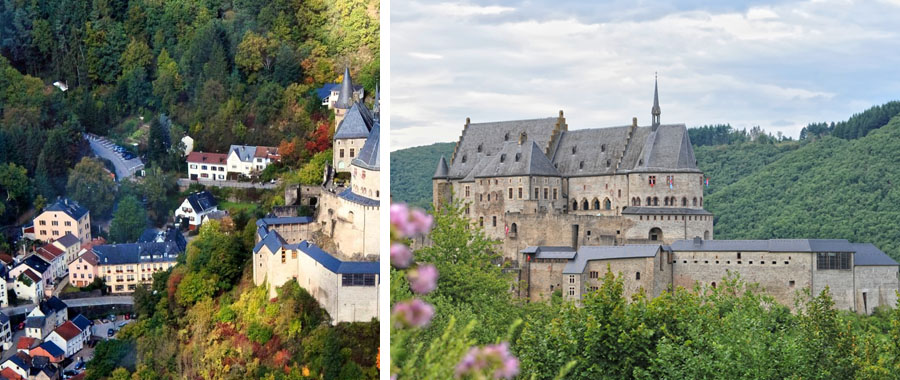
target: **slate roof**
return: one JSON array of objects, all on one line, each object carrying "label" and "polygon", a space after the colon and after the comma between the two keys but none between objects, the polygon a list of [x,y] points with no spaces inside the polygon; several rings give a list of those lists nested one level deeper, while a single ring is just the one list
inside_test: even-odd
[{"label": "slate roof", "polygon": [[81,314],[78,314],[75,318],[71,319],[71,322],[82,331],[86,331],[91,325],[91,321],[89,320]]},{"label": "slate roof", "polygon": [[476,178],[493,177],[516,176],[549,176],[558,177],[559,174],[550,161],[535,142],[529,140],[521,143],[514,141],[505,142],[498,153],[487,159],[487,165],[480,169],[475,175]]},{"label": "slate roof", "polygon": [[175,243],[181,252],[185,251],[187,243],[183,234],[177,228],[167,228],[162,231],[157,230],[153,228],[148,228],[143,231],[137,242],[139,243],[156,242],[160,243],[170,241]]},{"label": "slate roof", "polygon": [[253,162],[256,152],[256,146],[238,145],[231,145],[229,149],[229,157],[232,153],[236,153],[239,159],[243,162]]},{"label": "slate roof", "polygon": [[348,188],[338,194],[339,197],[348,201],[366,206],[374,207],[378,207],[380,205],[380,201],[363,196],[352,192],[351,188]]},{"label": "slate roof", "polygon": [[59,211],[63,212],[76,220],[80,219],[82,217],[90,211],[86,208],[79,205],[76,201],[63,197],[58,197],[56,201],[52,205],[45,207],[44,211]]},{"label": "slate roof", "polygon": [[186,158],[187,162],[204,164],[203,163],[209,164],[225,165],[227,161],[227,155],[219,153],[192,152],[191,152]]},{"label": "slate roof", "polygon": [[45,260],[51,262],[57,258],[64,255],[66,252],[51,243],[45,245],[38,248],[35,253]]},{"label": "slate roof", "polygon": [[217,207],[217,202],[213,195],[209,191],[205,190],[204,191],[198,192],[193,193],[186,198],[189,203],[193,209],[195,213],[199,214],[207,210],[212,208]]},{"label": "slate roof", "polygon": [[80,239],[79,239],[70,233],[68,231],[65,235],[55,241],[58,242],[65,247],[71,247],[71,246],[80,244]]},{"label": "slate roof", "polygon": [[29,328],[42,329],[45,323],[46,319],[46,317],[42,316],[30,316],[32,317],[27,317],[25,323],[26,328]]},{"label": "slate roof", "polygon": [[31,368],[32,359],[30,355],[22,352],[18,352],[8,359],[8,360],[12,362],[21,368],[27,371]]},{"label": "slate roof", "polygon": [[563,246],[530,246],[520,252],[527,254],[533,254],[538,259],[573,259],[576,255],[576,250],[571,247]]},{"label": "slate roof", "polygon": [[7,314],[0,312],[0,324],[5,324],[9,323],[10,320]]},{"label": "slate roof", "polygon": [[692,240],[680,240],[672,243],[671,248],[675,251],[740,251],[763,252],[855,252],[854,248],[847,240],[841,239],[782,239],[760,240],[709,240],[696,239]]},{"label": "slate roof", "polygon": [[57,357],[65,355],[65,352],[57,345],[51,341],[45,341],[38,346],[52,356]]},{"label": "slate roof", "polygon": [[95,266],[99,263],[99,259],[97,255],[91,250],[87,250],[80,256],[79,257],[90,264]]},{"label": "slate roof", "polygon": [[373,126],[363,146],[360,150],[357,156],[351,163],[356,166],[370,170],[379,171],[380,167],[380,123],[376,121]]},{"label": "slate roof", "polygon": [[333,139],[348,139],[365,138],[369,137],[372,128],[374,124],[374,118],[364,104],[357,102],[352,105],[338,126]]},{"label": "slate roof", "polygon": [[449,170],[445,156],[442,155],[432,179],[444,179],[448,177]]},{"label": "slate roof", "polygon": [[58,313],[67,309],[69,307],[66,303],[56,296],[53,296],[48,299],[39,303],[38,307],[40,308],[41,312],[47,315]]},{"label": "slate roof", "polygon": [[635,245],[613,246],[583,246],[578,249],[575,258],[567,263],[563,270],[563,274],[582,274],[588,261],[597,260],[620,259],[641,258],[654,257],[661,248],[661,245]]},{"label": "slate roof", "polygon": [[264,227],[270,225],[295,224],[307,224],[313,222],[313,218],[308,216],[302,216],[300,217],[278,217],[266,218],[258,219],[256,223],[258,227]]},{"label": "slate roof", "polygon": [[[325,83],[321,88],[316,89],[316,93],[319,99],[323,99],[329,97],[332,91],[337,90],[335,91],[340,91],[341,83]],[[356,93],[363,89],[363,85],[353,85],[354,93]]]},{"label": "slate roof", "polygon": [[470,123],[465,127],[449,164],[449,178],[454,179],[465,178],[476,165],[480,161],[486,157],[495,155],[502,149],[503,143],[508,141],[517,142],[524,131],[527,140],[533,141],[542,149],[546,148],[550,141],[552,132],[559,120],[556,116],[550,118],[478,123]]},{"label": "slate roof", "polygon": [[345,67],[344,75],[343,76],[339,96],[335,104],[335,108],[348,109],[351,105],[353,93],[353,88],[352,79],[349,71],[349,67]]},{"label": "slate roof", "polygon": [[874,245],[870,243],[851,243],[851,245],[855,251],[854,260],[854,264],[857,266],[899,266],[898,262],[894,260]]},{"label": "slate roof", "polygon": [[25,265],[34,270],[38,273],[43,273],[49,269],[50,265],[46,260],[37,255],[30,255],[18,265]]},{"label": "slate roof", "polygon": [[366,261],[361,262],[355,261],[343,261],[326,252],[314,244],[305,240],[297,244],[287,244],[277,232],[273,230],[268,232],[261,241],[257,243],[253,250],[254,254],[258,254],[260,250],[264,245],[271,254],[275,254],[283,247],[288,250],[299,250],[332,272],[338,274],[366,274],[370,273],[375,274],[379,274],[379,261],[373,261],[372,262]]},{"label": "slate roof", "polygon": [[176,260],[178,255],[182,252],[174,242],[166,242],[162,243],[153,242],[149,243],[132,243],[105,245],[95,246],[92,250],[97,256],[99,264],[108,265],[133,264],[140,263],[165,262],[172,262]]},{"label": "slate roof", "polygon": [[75,338],[81,334],[81,330],[73,323],[71,321],[67,321],[58,327],[53,331],[65,340],[65,341],[69,341]]},{"label": "slate roof", "polygon": [[622,211],[622,215],[702,215],[713,215],[712,213],[703,209],[688,208],[668,207],[656,207],[634,206],[627,206]]}]

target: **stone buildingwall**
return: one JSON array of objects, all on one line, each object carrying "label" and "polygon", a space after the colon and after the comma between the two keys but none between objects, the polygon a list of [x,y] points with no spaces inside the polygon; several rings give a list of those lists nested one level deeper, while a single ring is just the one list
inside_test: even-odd
[{"label": "stone buildingwall", "polygon": [[441,179],[433,180],[433,191],[432,202],[435,208],[439,208],[441,204],[446,204],[452,201],[452,192],[453,186],[451,182],[447,180]]},{"label": "stone buildingwall", "polygon": [[562,296],[564,300],[575,302],[580,307],[581,303],[583,284],[585,277],[581,274],[564,274],[562,277]]},{"label": "stone buildingwall", "polygon": [[898,266],[856,266],[854,269],[854,275],[856,283],[856,310],[861,313],[872,314],[877,307],[895,307],[897,303],[897,292],[900,287],[900,281],[898,281]]},{"label": "stone buildingwall", "polygon": [[380,185],[379,181],[380,177],[380,172],[377,170],[371,170],[356,166],[353,166],[351,170],[351,184],[354,193],[359,194],[372,199],[380,200]]},{"label": "stone buildingwall", "polygon": [[332,272],[304,253],[300,252],[299,267],[297,280],[298,284],[309,292],[329,314],[334,320],[338,314],[338,285],[340,282],[340,276]]},{"label": "stone buildingwall", "polygon": [[582,295],[597,289],[601,286],[604,275],[609,271],[623,279],[623,296],[628,299],[643,290],[648,297],[656,297],[667,289],[666,275],[670,270],[660,269],[659,253],[655,257],[627,258],[603,260],[593,260],[588,262],[585,268],[585,272],[581,275],[584,280],[584,286],[581,290]]},{"label": "stone buildingwall", "polygon": [[[567,212],[580,215],[594,215],[613,216],[620,215],[623,208],[630,206],[630,200],[628,186],[629,182],[626,175],[607,175],[604,176],[572,177],[568,179],[568,190],[567,194],[568,204]],[[607,210],[607,200],[610,204]]]},{"label": "stone buildingwall", "polygon": [[378,305],[378,299],[379,279],[376,275],[376,286],[341,286],[342,280],[341,275],[337,275],[336,278],[338,290],[336,302],[337,306],[337,314],[331,314],[336,322],[366,322],[378,317],[379,310]]},{"label": "stone buildingwall", "polygon": [[[630,222],[622,217],[567,214],[526,214],[510,213],[498,216],[497,226],[493,228],[493,219],[485,220],[485,231],[488,237],[500,239],[504,258],[511,260],[521,260],[520,251],[529,246],[573,246],[596,245],[617,245],[624,244],[624,240],[618,238],[630,227]],[[508,223],[510,227],[510,235],[506,234],[505,227]],[[515,224],[515,235],[512,228]]]},{"label": "stone buildingwall", "polygon": [[713,240],[713,215],[679,215],[675,214],[665,215],[636,215],[630,214],[623,217],[629,220],[631,227],[625,233],[624,238],[630,242],[644,240],[652,240],[650,233],[652,229],[659,228],[662,233],[662,238],[660,240],[662,244],[670,244],[675,241],[691,239],[695,237],[700,237],[706,240]]},{"label": "stone buildingwall", "polygon": [[[814,261],[810,267],[812,270],[813,285],[811,289],[813,295],[817,295],[823,291],[827,285],[834,302],[834,308],[838,310],[853,310],[856,303],[854,285],[854,272],[852,269],[842,270],[835,269],[829,270],[816,270]],[[851,263],[851,269],[853,264]]]},{"label": "stone buildingwall", "polygon": [[[668,207],[681,207],[703,209],[702,201],[704,188],[703,182],[704,176],[701,172],[677,173],[657,172],[659,173],[628,173],[628,194],[627,202],[631,202],[632,197],[641,199],[640,206],[651,206],[647,204],[647,197],[658,199],[658,204],[651,205],[658,207],[666,207],[664,200],[668,198],[674,198],[676,202]],[[674,180],[673,189],[669,188],[666,178],[671,176]],[[650,176],[655,176],[655,185],[650,186]],[[682,200],[686,201],[686,205],[682,207]],[[697,203],[693,204],[696,197]]]},{"label": "stone buildingwall", "polygon": [[558,290],[562,291],[562,272],[568,260],[562,259],[535,259],[525,265],[527,270],[523,272],[524,276],[525,292],[520,295],[532,301],[541,301],[549,299],[554,291]]},{"label": "stone buildingwall", "polygon": [[761,290],[774,297],[776,301],[793,309],[797,292],[805,288],[812,288],[811,270],[814,258],[813,254],[806,252],[793,253],[781,252],[740,252],[740,257],[738,252],[704,252],[676,251],[673,256],[674,286],[691,289],[697,284],[704,286],[720,285],[729,272],[738,274],[743,282],[759,284]]},{"label": "stone buildingwall", "polygon": [[349,172],[351,169],[351,161],[358,156],[360,151],[365,143],[366,138],[356,138],[354,139],[335,139],[333,149],[333,166],[337,172]]},{"label": "stone buildingwall", "polygon": [[319,225],[315,223],[287,223],[283,224],[275,224],[269,225],[269,230],[277,231],[282,238],[289,244],[297,244],[304,240],[309,240],[313,234],[319,230]]},{"label": "stone buildingwall", "polygon": [[328,192],[323,192],[321,197],[316,219],[322,232],[333,240],[338,250],[335,254],[349,258],[355,255],[377,255],[379,251],[379,207],[365,206],[342,198],[335,194]]},{"label": "stone buildingwall", "polygon": [[277,297],[276,288],[284,285],[287,281],[294,280],[299,276],[300,262],[300,256],[305,254],[296,250],[292,250],[282,249],[277,252],[271,252],[267,246],[263,246],[254,257],[254,283],[258,286],[268,283],[270,297]]}]

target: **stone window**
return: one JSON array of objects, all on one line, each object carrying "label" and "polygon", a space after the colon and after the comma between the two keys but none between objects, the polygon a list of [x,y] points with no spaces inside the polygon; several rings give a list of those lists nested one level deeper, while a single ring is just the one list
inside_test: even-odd
[{"label": "stone window", "polygon": [[545,199],[545,200],[549,198],[549,188],[544,188],[543,195],[543,199]]},{"label": "stone window", "polygon": [[[350,148],[349,151],[349,157],[352,158],[355,156],[355,150],[354,148]],[[463,157],[463,162],[465,162],[465,154]]]},{"label": "stone window", "polygon": [[574,296],[575,294],[575,288],[573,287],[569,287],[569,296]]},{"label": "stone window", "polygon": [[576,154],[576,146],[572,146],[571,151],[573,155]]},{"label": "stone window", "polygon": [[492,226],[495,227],[497,226],[497,218],[496,216],[492,216]]},{"label": "stone window", "polygon": [[661,229],[657,227],[650,229],[649,236],[649,240],[654,241],[658,241],[663,240],[663,235]]},{"label": "stone window", "polygon": [[717,287],[716,282],[712,282],[711,285],[712,288],[715,289]]},{"label": "stone window", "polygon": [[479,201],[483,201],[483,194],[479,194]]},{"label": "stone window", "polygon": [[511,188],[508,188],[508,195],[509,199],[513,199],[513,188],[509,187]]},{"label": "stone window", "polygon": [[[535,187],[534,190],[534,198],[535,200],[539,199],[540,189],[537,187]],[[546,194],[545,197],[546,199]]]},{"label": "stone window", "polygon": [[555,201],[558,197],[557,190],[559,189],[554,188],[553,191],[553,198]]},{"label": "stone window", "polygon": [[795,285],[795,281],[794,280],[790,280],[789,282],[789,286],[792,287],[796,286]]},{"label": "stone window", "polygon": [[617,195],[620,199],[622,195],[621,194],[621,189],[619,189],[617,193]]},{"label": "stone window", "polygon": [[510,230],[510,234],[514,237],[516,236],[517,232],[517,224],[512,222]]},{"label": "stone window", "polygon": [[587,200],[585,199],[583,199],[582,204],[582,208],[583,210],[587,210],[589,209],[589,205]]},{"label": "stone window", "polygon": [[524,188],[520,187],[518,189],[518,198],[521,199],[523,198],[523,189]]},{"label": "stone window", "polygon": [[687,199],[688,198],[684,197],[682,199],[682,206],[685,207],[687,206]]},{"label": "stone window", "polygon": [[843,270],[850,269],[851,253],[845,252],[829,252],[827,253],[817,253],[817,270]]},{"label": "stone window", "polygon": [[693,199],[693,206],[696,207],[698,203],[697,200],[697,199],[695,196]]},{"label": "stone window", "polygon": [[570,284],[574,284],[575,282],[575,277],[574,275],[570,275],[569,278],[569,282]]},{"label": "stone window", "polygon": [[573,211],[577,211],[578,209],[578,203],[576,199],[575,201],[573,201],[572,205],[572,209]]},{"label": "stone window", "polygon": [[611,166],[611,160],[607,160],[606,162],[606,166],[609,167]]},{"label": "stone window", "polygon": [[579,169],[583,169],[584,167],[584,161],[580,161],[579,164]]},{"label": "stone window", "polygon": [[659,198],[655,197],[653,199],[653,204],[654,206],[658,206],[658,199]]},{"label": "stone window", "polygon": [[593,209],[598,210],[600,209],[600,201],[598,199],[594,198],[593,203]]},{"label": "stone window", "polygon": [[482,216],[480,217],[479,218],[479,225],[480,227],[484,227],[484,217]]},{"label": "stone window", "polygon": [[636,272],[635,278],[636,280],[640,280],[640,272]]},{"label": "stone window", "polygon": [[470,186],[465,186],[465,197],[470,197]]},{"label": "stone window", "polygon": [[601,146],[601,152],[605,152],[606,148],[606,146],[607,145],[603,144]]},{"label": "stone window", "polygon": [[521,157],[521,153],[516,153],[514,158],[515,162],[518,162],[519,161]]},{"label": "stone window", "polygon": [[589,278],[594,279],[600,278],[599,277],[599,272],[597,271],[590,271],[589,276]]},{"label": "stone window", "polygon": [[501,154],[500,157],[500,161],[501,163],[505,162],[506,155],[505,154]]},{"label": "stone window", "polygon": [[649,176],[648,183],[651,187],[655,185],[656,183],[656,176]]},{"label": "stone window", "polygon": [[611,201],[607,198],[604,202],[604,209],[607,210],[611,210]]},{"label": "stone window", "polygon": [[703,199],[704,198],[700,197],[700,201],[699,203],[700,207],[703,207]]},{"label": "stone window", "polygon": [[480,143],[477,147],[477,152],[480,153],[483,151],[483,145],[481,144]]},{"label": "stone window", "polygon": [[651,206],[652,204],[652,198],[648,196],[646,200],[646,202],[647,206]]}]

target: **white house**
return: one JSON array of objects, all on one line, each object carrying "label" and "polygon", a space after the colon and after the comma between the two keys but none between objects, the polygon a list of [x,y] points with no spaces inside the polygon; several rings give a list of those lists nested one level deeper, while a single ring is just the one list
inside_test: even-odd
[{"label": "white house", "polygon": [[82,331],[71,321],[67,321],[55,329],[47,336],[46,340],[54,343],[65,352],[65,356],[68,357],[72,356],[83,348],[84,342]]},{"label": "white house", "polygon": [[187,156],[188,172],[190,180],[199,180],[212,181],[225,180],[227,175],[226,170],[227,154],[197,152],[192,152]]},{"label": "white house", "polygon": [[271,163],[280,160],[280,156],[277,151],[277,147],[236,145],[230,145],[227,161],[227,168],[228,176],[233,178],[239,176],[249,177],[253,175],[261,172]]},{"label": "white house", "polygon": [[65,252],[65,264],[70,263],[76,259],[81,248],[81,241],[76,237],[70,233],[66,233],[64,236],[52,242],[53,245],[59,248]]},{"label": "white house", "polygon": [[68,308],[67,304],[54,295],[45,301],[40,301],[37,307],[30,311],[26,318],[26,336],[38,339],[42,339],[53,329],[65,323],[68,319]]},{"label": "white house", "polygon": [[81,330],[82,340],[85,342],[87,342],[92,334],[92,328],[91,321],[82,315],[80,314],[74,318],[70,321],[74,324]]},{"label": "white house", "polygon": [[190,195],[184,200],[175,213],[175,220],[187,224],[190,230],[197,230],[202,223],[204,216],[214,212],[218,211],[217,202],[213,196],[209,191],[202,191]]},{"label": "white house", "polygon": [[37,248],[34,253],[50,264],[50,269],[51,277],[53,280],[61,278],[65,276],[67,272],[67,267],[66,256],[67,252],[56,245],[51,243]]},{"label": "white house", "polygon": [[[30,255],[17,265],[10,270],[9,277],[11,280],[16,281],[15,290],[18,298],[23,298],[32,299],[36,302],[43,298],[44,293],[48,286],[52,285],[54,276],[50,263],[38,255]],[[19,275],[30,271],[34,276],[28,274],[26,277],[37,282],[40,290],[29,290],[34,287],[29,285],[25,278]],[[20,288],[24,293],[20,295]],[[32,291],[37,291],[33,296]]]},{"label": "white house", "polygon": [[40,276],[30,269],[26,269],[17,276],[12,278],[14,283],[13,288],[17,298],[21,300],[30,300],[33,302],[37,302],[43,297],[44,287]]},{"label": "white house", "polygon": [[191,137],[187,135],[185,135],[181,140],[184,145],[184,153],[186,156],[193,152],[194,143],[194,139]]},{"label": "white house", "polygon": [[0,346],[1,344],[4,351],[9,349],[12,345],[12,335],[10,321],[9,317],[4,313],[0,312]]}]

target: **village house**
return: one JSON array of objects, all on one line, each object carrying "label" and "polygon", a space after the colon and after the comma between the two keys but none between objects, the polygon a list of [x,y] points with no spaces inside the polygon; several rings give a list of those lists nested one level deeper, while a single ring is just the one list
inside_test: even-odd
[{"label": "village house", "polygon": [[35,251],[35,255],[39,256],[45,261],[50,264],[50,272],[52,280],[60,279],[66,275],[67,270],[66,255],[66,251],[51,243],[49,243],[37,248]]},{"label": "village house", "polygon": [[88,209],[80,205],[76,202],[67,198],[60,197],[52,204],[44,208],[43,212],[33,220],[35,238],[42,241],[49,242],[61,238],[68,233],[72,234],[82,242],[87,242],[91,240],[91,233],[90,214]]},{"label": "village house", "polygon": [[181,225],[187,225],[190,230],[198,230],[202,222],[205,215],[218,211],[218,204],[214,196],[209,191],[205,190],[204,191],[193,193],[186,198],[175,212],[175,221]]},{"label": "village house", "polygon": [[53,241],[52,244],[65,252],[65,258],[64,265],[70,263],[76,259],[81,248],[82,242],[76,237],[69,232],[60,238]]},{"label": "village house", "polygon": [[65,352],[65,357],[70,357],[82,349],[84,345],[84,336],[79,328],[69,320],[55,329],[46,337],[46,341],[52,342]]},{"label": "village house", "polygon": [[53,272],[50,263],[36,254],[32,254],[10,270],[9,274],[9,278],[15,282],[14,289],[18,299],[32,299],[36,302],[44,296],[46,290],[53,285]]},{"label": "village house", "polygon": [[92,322],[81,314],[78,314],[77,316],[71,319],[71,322],[77,326],[81,332],[83,342],[86,342],[89,340],[93,332],[93,327]]},{"label": "village house", "polygon": [[32,349],[38,346],[40,340],[35,338],[26,336],[21,336],[16,343],[16,348],[17,352],[23,352],[27,354]]},{"label": "village house", "polygon": [[260,174],[270,164],[280,160],[280,156],[276,147],[237,145],[230,145],[227,161],[227,178],[236,180],[240,177],[248,178]]},{"label": "village house", "polygon": [[68,320],[68,305],[56,296],[53,296],[44,301],[40,301],[36,307],[30,311],[26,318],[26,335],[38,339],[43,339],[50,331]]},{"label": "village house", "polygon": [[91,250],[82,250],[79,257],[68,265],[69,275],[69,283],[77,287],[85,287],[91,284],[98,275],[98,256]]},{"label": "village house", "polygon": [[18,352],[8,359],[0,364],[0,376],[10,379],[14,379],[18,380],[25,379],[29,379],[29,377],[32,365],[32,357],[28,354],[24,352]]},{"label": "village house", "polygon": [[46,341],[33,348],[29,351],[29,355],[34,358],[39,357],[44,357],[48,359],[51,363],[59,363],[66,359],[65,352],[58,346],[54,343],[50,341]]},{"label": "village house", "polygon": [[188,173],[190,180],[226,180],[227,154],[196,152],[191,152],[186,159],[188,166]]},{"label": "village house", "polygon": [[[326,106],[330,109],[334,109],[337,102],[340,96],[342,88],[343,79],[341,83],[329,83],[324,85],[316,90],[318,96],[322,101],[322,105]],[[352,85],[353,93],[353,97],[360,99],[364,99],[365,93],[363,85]],[[345,68],[344,78],[349,77],[349,69]]]},{"label": "village house", "polygon": [[92,248],[92,252],[97,258],[97,275],[102,276],[107,286],[108,292],[117,294],[133,292],[138,285],[144,285],[152,283],[154,273],[166,270],[176,265],[178,255],[183,252],[177,243],[172,241],[163,242],[129,243],[123,244],[101,245]]},{"label": "village house", "polygon": [[0,345],[4,351],[9,349],[12,345],[12,336],[13,338],[10,322],[9,316],[1,311],[0,313]]}]

